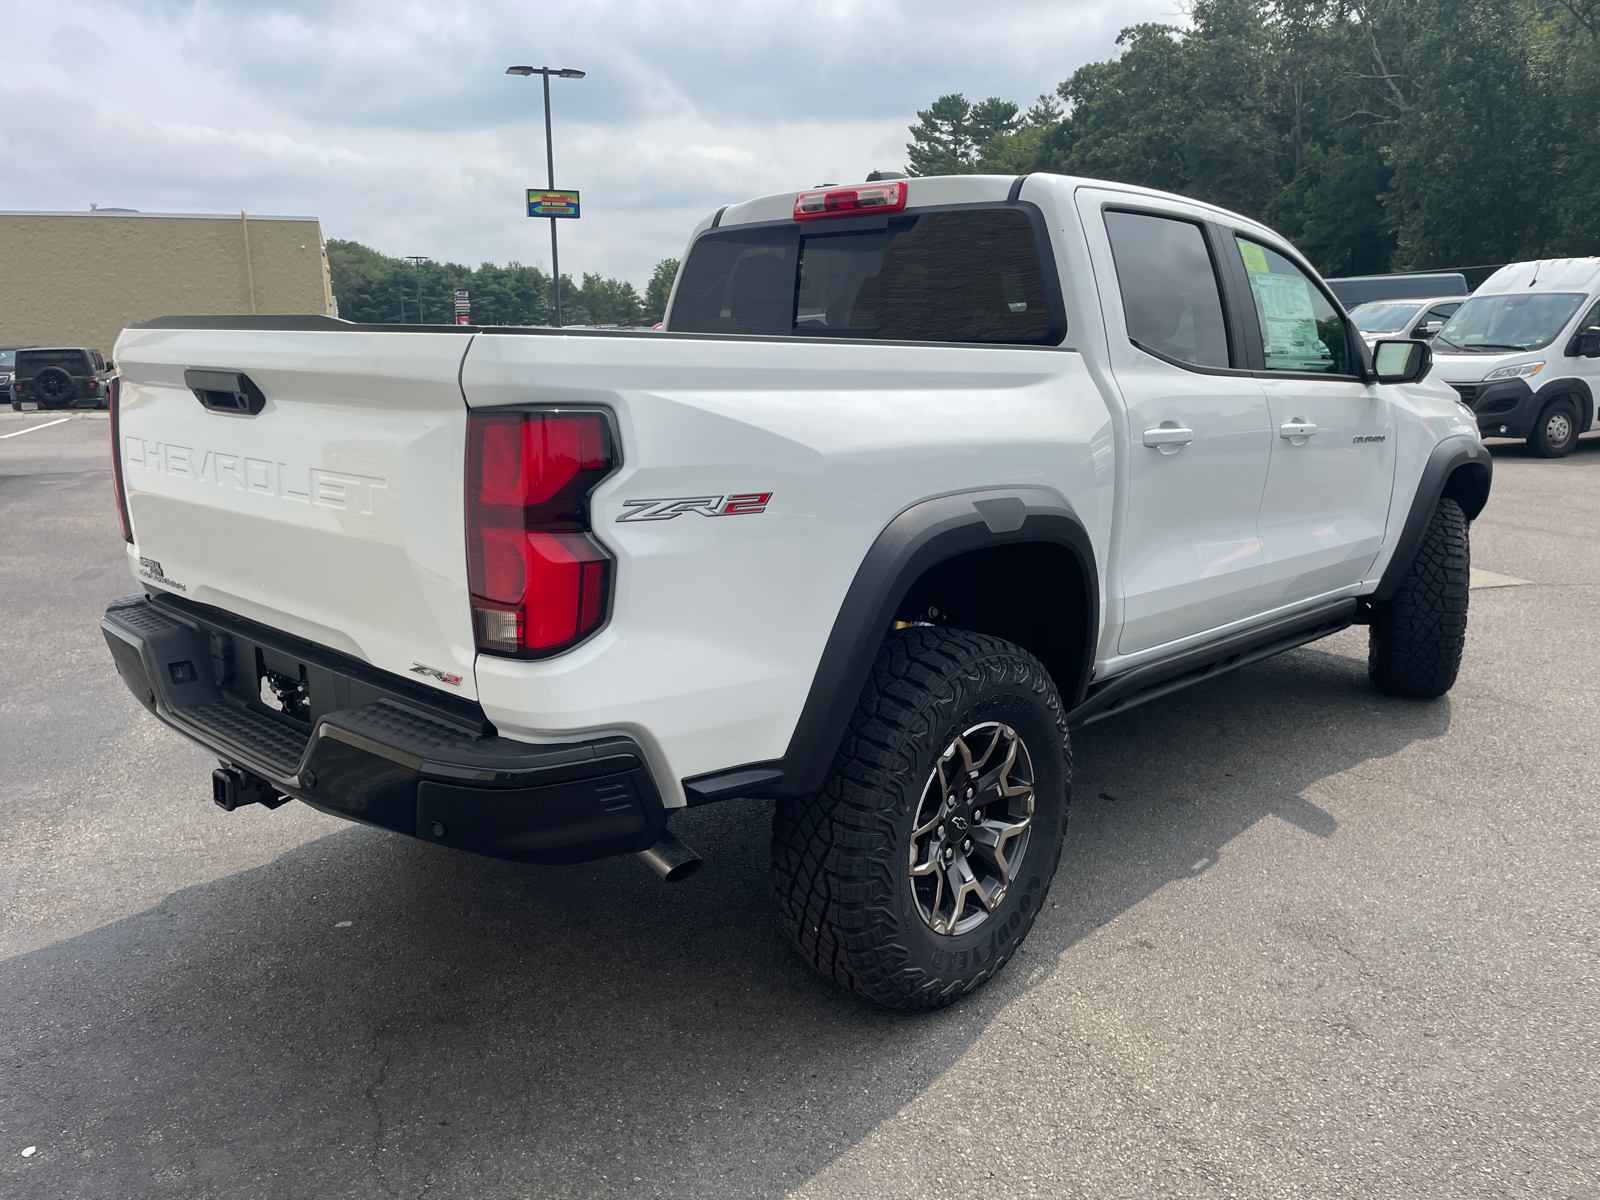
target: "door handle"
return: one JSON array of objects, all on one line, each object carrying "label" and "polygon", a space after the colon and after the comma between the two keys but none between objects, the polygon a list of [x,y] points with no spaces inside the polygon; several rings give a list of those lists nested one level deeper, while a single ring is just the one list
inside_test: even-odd
[{"label": "door handle", "polygon": [[1174,422],[1169,421],[1156,428],[1145,430],[1143,436],[1143,443],[1145,447],[1158,449],[1164,455],[1174,455],[1195,438],[1192,429],[1177,426]]},{"label": "door handle", "polygon": [[1318,426],[1299,417],[1279,426],[1279,434],[1281,438],[1296,446],[1305,444],[1307,440],[1318,432]]}]

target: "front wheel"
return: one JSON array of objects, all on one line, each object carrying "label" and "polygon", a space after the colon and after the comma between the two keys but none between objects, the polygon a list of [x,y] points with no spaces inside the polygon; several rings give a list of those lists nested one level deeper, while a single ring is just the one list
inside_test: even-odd
[{"label": "front wheel", "polygon": [[1577,443],[1579,430],[1577,411],[1570,400],[1558,399],[1548,404],[1542,411],[1528,440],[1528,444],[1538,456],[1549,458],[1563,457],[1570,453]]},{"label": "front wheel", "polygon": [[922,626],[893,633],[884,643],[821,793],[778,802],[773,823],[773,876],[785,926],[798,952],[821,974],[888,1008],[927,1011],[945,1006],[985,984],[1013,956],[1039,912],[1059,861],[1070,789],[1070,747],[1060,699],[1045,668],[1027,652],[996,637]]},{"label": "front wheel", "polygon": [[1464,648],[1469,593],[1470,551],[1467,519],[1456,500],[1440,499],[1405,576],[1392,599],[1374,605],[1369,632],[1369,676],[1376,688],[1386,695],[1417,698],[1435,698],[1448,692],[1457,678]]}]

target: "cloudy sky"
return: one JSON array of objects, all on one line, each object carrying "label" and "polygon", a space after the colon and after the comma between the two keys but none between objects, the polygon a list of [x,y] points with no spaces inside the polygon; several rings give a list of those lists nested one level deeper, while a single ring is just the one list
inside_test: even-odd
[{"label": "cloudy sky", "polygon": [[558,186],[581,189],[585,215],[562,226],[563,270],[621,276],[642,286],[656,260],[677,253],[699,217],[732,200],[903,167],[908,123],[941,92],[1004,96],[1025,106],[1084,62],[1109,57],[1119,28],[1143,20],[1178,21],[1179,0],[1069,0],[948,3],[943,0],[811,0],[799,3],[607,2],[530,3],[387,0],[146,0],[0,0],[0,210],[83,210],[92,203],[154,211],[317,215],[327,237],[355,238],[389,254],[420,254],[472,264],[485,260],[548,263],[548,225],[522,216],[522,189],[545,184],[540,82],[502,74],[513,62],[580,68],[586,80],[552,80]]}]

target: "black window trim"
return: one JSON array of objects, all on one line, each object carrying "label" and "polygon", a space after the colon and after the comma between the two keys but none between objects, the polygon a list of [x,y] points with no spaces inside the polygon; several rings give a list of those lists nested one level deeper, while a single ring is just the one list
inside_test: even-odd
[{"label": "black window trim", "polygon": [[[1210,258],[1219,291],[1231,366],[1224,368],[1186,362],[1164,354],[1128,335],[1128,340],[1136,349],[1159,360],[1192,373],[1231,377],[1251,377],[1254,373],[1248,365],[1239,365],[1249,347],[1248,339],[1239,336],[1242,329],[1234,291],[1229,288],[1227,276],[1216,241],[1218,227],[1215,222],[1165,209],[1117,201],[1106,201],[1101,204],[1101,224],[1106,233],[1114,274],[1117,269],[1115,253],[1105,221],[1106,213],[1117,212],[1180,221],[1198,227]],[[1119,304],[1122,299],[1121,276],[1116,274]],[[1126,311],[1124,307],[1124,326],[1126,330]]]},{"label": "black window trim", "polygon": [[684,257],[685,265],[703,239],[711,238],[738,240],[738,235],[770,229],[781,229],[792,233],[796,250],[796,285],[798,289],[799,247],[803,237],[886,230],[891,220],[947,212],[1010,210],[1022,212],[1028,220],[1040,266],[1050,324],[1044,339],[1022,342],[1000,341],[953,341],[941,339],[880,339],[867,336],[791,332],[784,334],[738,334],[672,330],[670,309],[661,332],[678,332],[682,336],[757,338],[765,340],[846,342],[855,344],[932,345],[980,347],[1003,349],[1073,349],[1064,345],[1068,330],[1066,310],[1053,240],[1041,208],[1031,201],[1011,200],[974,202],[910,207],[897,213],[855,218],[831,218],[825,221],[799,222],[789,219],[706,228],[694,239]]},{"label": "black window trim", "polygon": [[[1229,244],[1227,255],[1240,295],[1240,307],[1247,310],[1249,321],[1247,328],[1253,364],[1251,374],[1267,379],[1317,379],[1367,384],[1372,381],[1371,368],[1365,341],[1356,332],[1348,314],[1317,273],[1298,251],[1266,241],[1255,231],[1219,225]],[[1265,367],[1264,344],[1253,294],[1250,290],[1247,271],[1237,244],[1239,237],[1248,240],[1285,258],[1300,270],[1329,303],[1342,324],[1350,361],[1358,367],[1358,373],[1335,373],[1270,369]]]}]

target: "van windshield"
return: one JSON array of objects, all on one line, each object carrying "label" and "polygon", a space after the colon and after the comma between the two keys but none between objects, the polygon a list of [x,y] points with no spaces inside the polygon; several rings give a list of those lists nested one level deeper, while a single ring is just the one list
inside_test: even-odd
[{"label": "van windshield", "polygon": [[1435,352],[1458,353],[1502,353],[1540,349],[1554,341],[1585,297],[1582,293],[1535,293],[1524,295],[1494,295],[1469,298],[1434,339]]},{"label": "van windshield", "polygon": [[1421,301],[1376,301],[1361,305],[1350,312],[1351,319],[1362,332],[1377,333],[1401,330],[1420,311]]}]

